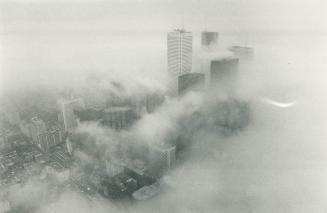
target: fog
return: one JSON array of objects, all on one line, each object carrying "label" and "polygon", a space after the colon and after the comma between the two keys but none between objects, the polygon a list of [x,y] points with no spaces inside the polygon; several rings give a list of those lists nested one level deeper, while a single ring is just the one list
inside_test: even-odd
[{"label": "fog", "polygon": [[[248,121],[237,131],[227,134],[210,125],[209,119],[191,119],[192,113],[199,111],[208,117],[212,116],[217,102],[224,101],[225,97],[217,97],[213,90],[206,95],[191,93],[182,98],[168,98],[153,114],[145,114],[127,131],[117,132],[96,122],[82,123],[77,130],[77,134],[86,135],[93,140],[96,153],[113,150],[120,143],[149,143],[161,141],[172,141],[179,136],[187,136],[191,144],[182,162],[162,178],[163,191],[157,196],[147,201],[133,203],[115,202],[101,198],[92,200],[79,193],[66,189],[56,198],[49,197],[50,183],[40,183],[32,177],[27,183],[9,188],[8,200],[15,205],[22,206],[21,210],[32,209],[38,212],[231,212],[327,212],[327,177],[326,114],[327,100],[325,95],[327,43],[327,35],[314,30],[325,30],[322,22],[310,27],[311,20],[318,20],[322,15],[319,11],[303,23],[288,19],[293,13],[299,21],[312,14],[319,4],[288,1],[274,5],[271,10],[282,11],[282,17],[276,17],[268,8],[268,2],[251,1],[253,5],[266,9],[248,16],[244,15],[246,24],[241,29],[228,27],[228,15],[243,10],[244,1],[221,1],[228,10],[217,16],[211,8],[208,15],[198,12],[203,19],[211,20],[204,28],[209,26],[211,30],[220,32],[218,50],[212,54],[220,55],[229,54],[227,48],[232,45],[244,45],[253,47],[255,51],[251,64],[241,65],[237,74],[235,98],[248,104],[249,110]],[[3,108],[14,106],[19,108],[26,104],[45,106],[58,110],[60,100],[72,96],[85,98],[91,102],[109,101],[115,97],[136,98],[155,91],[166,92],[168,83],[166,56],[166,33],[172,25],[169,20],[181,20],[177,18],[164,19],[163,14],[155,19],[161,21],[160,27],[153,23],[140,28],[153,32],[140,33],[123,15],[103,15],[105,20],[115,17],[119,20],[113,28],[119,28],[119,33],[101,29],[103,20],[95,28],[95,33],[85,33],[93,30],[89,22],[96,12],[82,13],[87,9],[80,4],[71,16],[66,11],[57,20],[52,13],[44,20],[50,5],[39,7],[37,1],[31,1],[32,6],[15,1],[25,13],[19,15],[17,7],[8,2],[2,3],[14,11],[4,13],[3,32],[0,36],[1,99]],[[200,31],[203,27],[197,22],[192,25],[192,17],[187,13],[184,26],[194,29],[193,71],[201,72],[201,58],[205,57],[200,47]],[[67,33],[65,26],[58,24],[68,20],[68,30],[76,20],[83,20],[76,28],[78,33]],[[102,158],[96,159],[90,154],[77,157],[98,165]],[[242,26],[241,15],[230,20],[238,26]],[[195,9],[194,5],[200,4],[202,8],[206,8],[205,4],[193,2],[188,7]],[[263,16],[269,23],[267,27],[257,17]],[[295,12],[289,12],[293,4],[300,3]],[[290,34],[286,29],[293,23],[297,23]],[[245,10],[250,14],[255,6],[247,6]],[[169,13],[177,16],[180,6]],[[128,17],[138,17],[139,12],[132,12]],[[214,24],[219,17],[225,17],[224,21]],[[36,8],[41,11],[38,15],[31,13]],[[128,33],[122,32],[125,25],[129,26]],[[293,103],[284,107],[275,103]],[[57,10],[61,7],[51,1]],[[304,15],[302,15],[299,6],[303,6]],[[40,19],[49,24],[44,27]],[[158,1],[160,5],[172,5]],[[101,13],[95,17],[101,20]],[[218,6],[212,1],[207,1],[211,4]],[[23,28],[24,22],[29,23]],[[82,1],[87,5],[92,3]]]}]

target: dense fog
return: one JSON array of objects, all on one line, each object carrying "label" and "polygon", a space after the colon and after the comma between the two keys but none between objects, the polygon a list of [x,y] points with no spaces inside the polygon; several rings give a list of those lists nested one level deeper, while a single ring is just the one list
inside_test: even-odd
[{"label": "dense fog", "polygon": [[[206,94],[191,92],[180,98],[167,97],[163,104],[152,113],[145,113],[128,130],[118,132],[97,122],[81,122],[74,135],[90,152],[75,153],[80,163],[73,169],[80,170],[101,166],[108,152],[114,152],[120,144],[146,144],[161,141],[172,143],[180,138],[186,139],[188,148],[175,168],[162,178],[163,191],[157,196],[144,202],[116,202],[105,199],[90,200],[82,194],[67,189],[60,192],[58,197],[51,197],[52,183],[42,183],[35,177],[30,177],[26,183],[8,188],[8,200],[21,211],[54,212],[234,212],[325,212],[327,208],[326,134],[327,102],[325,94],[327,43],[325,34],[321,33],[295,31],[291,33],[280,30],[273,32],[260,30],[263,25],[254,21],[253,17],[246,17],[251,23],[245,25],[258,30],[226,30],[226,23],[222,30],[210,21],[210,30],[220,32],[218,46],[206,54],[200,46],[201,23],[188,22],[193,17],[187,14],[184,27],[194,29],[193,48],[193,72],[203,72],[202,60],[232,54],[227,47],[234,45],[243,45],[253,47],[255,56],[248,63],[241,60],[235,83],[235,92],[231,98],[209,90]],[[13,108],[21,110],[29,106],[56,112],[60,110],[59,101],[74,97],[82,97],[87,105],[100,105],[107,103],[137,102],[148,94],[156,92],[164,94],[168,88],[166,36],[167,31],[156,28],[153,33],[143,32],[128,32],[76,33],[66,32],[59,27],[59,33],[53,33],[41,27],[38,16],[23,8],[38,8],[42,20],[44,11],[35,2],[29,7],[17,0],[16,5],[22,5],[23,15],[13,17],[7,11],[3,24],[5,32],[0,35],[1,107],[3,111]],[[35,30],[33,23],[38,22],[36,33],[27,32],[22,26],[21,16],[27,20],[32,19],[28,26]],[[220,1],[231,11],[241,11],[242,2],[230,1],[238,7],[226,6],[226,1]],[[283,17],[290,17],[281,3],[272,8],[282,7]],[[86,8],[82,9],[72,14],[79,18]],[[11,27],[15,29],[23,29],[24,33],[7,31]],[[50,14],[48,18],[51,26],[56,18]],[[293,22],[289,20],[282,24],[283,29]],[[314,8],[314,4],[308,4],[308,14]],[[71,19],[65,12],[61,21]],[[209,17],[218,17],[209,9]],[[271,29],[277,28],[276,24],[270,24]],[[134,11],[130,17],[138,16]],[[12,9],[10,4],[1,3]],[[265,16],[265,20],[275,20]],[[234,19],[230,21],[242,25]],[[191,7],[198,4],[192,1]],[[203,19],[208,16],[201,13]],[[287,1],[288,6],[294,1]],[[26,112],[26,117],[33,116]],[[207,2],[216,6],[211,0]],[[81,25],[89,29],[89,25]]]}]

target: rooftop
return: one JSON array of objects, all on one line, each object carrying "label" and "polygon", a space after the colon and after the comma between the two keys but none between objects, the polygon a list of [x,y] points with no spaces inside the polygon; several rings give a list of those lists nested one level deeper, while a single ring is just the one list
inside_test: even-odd
[{"label": "rooftop", "polygon": [[107,108],[103,111],[107,112],[111,112],[126,111],[130,110],[133,108],[126,106],[122,106],[124,107],[113,107]]},{"label": "rooftop", "polygon": [[145,186],[143,187],[138,190],[132,194],[133,198],[140,201],[142,200],[146,200],[152,197],[153,197],[159,193],[160,189],[158,185],[156,184],[151,184],[153,185]]}]

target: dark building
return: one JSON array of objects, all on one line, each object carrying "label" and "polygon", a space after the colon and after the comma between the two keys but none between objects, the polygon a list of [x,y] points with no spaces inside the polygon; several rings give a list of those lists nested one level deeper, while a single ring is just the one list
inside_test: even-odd
[{"label": "dark building", "polygon": [[234,57],[228,57],[230,58],[225,58],[214,60],[211,61],[210,66],[210,87],[212,91],[214,89],[215,93],[228,94],[232,93],[235,89],[234,86],[236,78],[236,74],[238,69],[238,65],[239,59]]},{"label": "dark building", "polygon": [[182,95],[188,92],[189,91],[202,91],[204,90],[205,82],[205,75],[202,73],[186,73],[188,74],[184,74],[178,77],[178,94],[181,95]]},{"label": "dark building", "polygon": [[254,49],[250,47],[244,46],[233,46],[229,48],[230,51],[234,53],[234,55],[240,59],[241,61],[244,60],[248,60],[253,58],[254,53]]},{"label": "dark building", "polygon": [[99,120],[103,117],[104,113],[104,110],[100,108],[88,108],[90,109],[85,109],[77,111],[74,111],[74,112],[82,122],[85,121],[95,121]]},{"label": "dark building", "polygon": [[211,32],[205,31],[203,32],[202,32],[201,36],[201,40],[202,46],[208,46],[212,45],[217,44],[219,35],[218,32]]},{"label": "dark building", "polygon": [[46,132],[38,135],[37,138],[37,146],[45,152],[47,152],[52,148],[63,142],[63,134],[61,129],[57,128],[52,128],[54,129],[49,130]]},{"label": "dark building", "polygon": [[111,127],[112,128],[118,130],[130,127],[134,122],[137,118],[137,116],[133,109],[129,107],[112,107],[104,110],[103,121],[104,124]]}]

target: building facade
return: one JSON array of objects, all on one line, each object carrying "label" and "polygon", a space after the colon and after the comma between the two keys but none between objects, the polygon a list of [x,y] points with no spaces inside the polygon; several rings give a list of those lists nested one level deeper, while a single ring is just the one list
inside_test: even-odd
[{"label": "building facade", "polygon": [[250,60],[253,59],[254,53],[254,49],[250,47],[244,46],[231,46],[229,49],[234,55],[240,59],[240,61],[246,60]]},{"label": "building facade", "polygon": [[45,121],[43,121],[37,117],[33,117],[30,123],[28,123],[26,127],[28,132],[29,132],[28,135],[29,136],[31,137],[34,144],[37,143],[38,138],[37,140],[38,135],[42,134],[46,132],[46,126],[44,122]]},{"label": "building facade", "polygon": [[74,112],[74,111],[83,109],[84,108],[84,104],[81,98],[77,99],[71,100],[70,101],[66,101],[62,102],[62,114],[63,118],[64,126],[65,131],[69,131],[67,132],[74,130],[77,126],[78,124],[77,117]]},{"label": "building facade", "polygon": [[182,95],[188,92],[189,91],[204,91],[205,85],[205,75],[202,73],[187,73],[178,77],[178,94],[181,95]]},{"label": "building facade", "polygon": [[203,31],[201,34],[201,43],[203,47],[208,47],[213,45],[217,45],[218,41],[219,34],[217,33],[219,32],[213,32]]},{"label": "building facade", "polygon": [[110,178],[115,176],[124,172],[125,168],[125,164],[123,162],[116,160],[106,160],[106,172],[107,174]]},{"label": "building facade", "polygon": [[42,134],[39,134],[37,137],[37,144],[39,148],[45,152],[48,152],[51,148],[56,146],[63,142],[63,135],[62,131],[58,128],[56,129],[52,129]]},{"label": "building facade", "polygon": [[169,170],[174,166],[176,159],[176,146],[167,144],[162,144],[158,145],[157,144],[153,145],[149,145],[149,161],[151,173],[156,176],[162,176],[164,172],[165,172]]},{"label": "building facade", "polygon": [[128,107],[112,107],[104,110],[103,121],[104,124],[111,127],[112,128],[118,130],[122,130],[120,129],[126,128],[132,125],[136,118],[136,115],[132,108]]},{"label": "building facade", "polygon": [[210,89],[216,93],[220,93],[229,94],[233,93],[235,88],[236,74],[238,70],[238,65],[239,59],[234,57],[229,57],[220,59],[214,60],[212,60],[210,64]]},{"label": "building facade", "polygon": [[168,68],[169,74],[174,75],[172,76],[176,77],[183,74],[191,72],[192,66],[192,40],[193,40],[191,31],[190,33],[182,29],[178,29],[171,32],[169,32],[167,36],[167,40],[168,62]]}]

